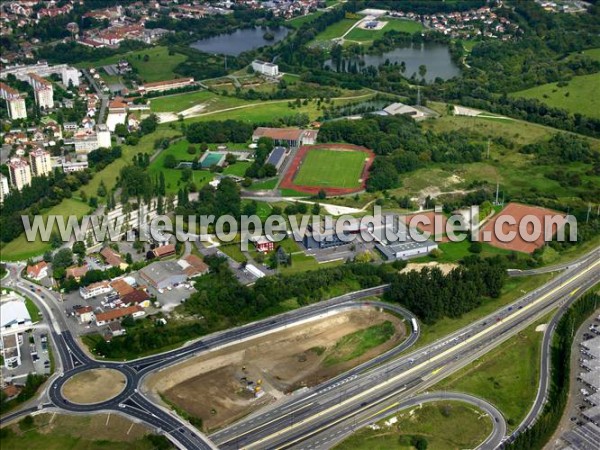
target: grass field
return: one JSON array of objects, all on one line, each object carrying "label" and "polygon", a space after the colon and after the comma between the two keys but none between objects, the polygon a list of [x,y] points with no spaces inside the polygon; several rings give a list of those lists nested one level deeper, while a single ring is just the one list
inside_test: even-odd
[{"label": "grass field", "polygon": [[[10,261],[23,260],[43,254],[46,251],[51,249],[50,243],[41,241],[38,237],[34,242],[28,242],[24,233],[12,241],[3,245],[0,249],[0,253],[1,259]],[[50,215],[61,215],[63,216],[74,215],[79,218],[90,211],[90,207],[86,204],[76,199],[64,199],[61,203],[53,207],[42,213],[43,217],[46,218]]]},{"label": "grass field", "polygon": [[204,90],[171,95],[150,99],[152,112],[172,112],[177,113],[203,103],[205,107],[203,112],[208,112],[248,104],[252,102],[233,97],[229,97],[216,94],[211,91]]},{"label": "grass field", "polygon": [[[176,193],[186,183],[181,180],[182,170],[167,168],[164,167],[164,161],[167,155],[172,154],[177,160],[184,161],[192,161],[194,157],[202,154],[198,151],[193,155],[186,152],[189,145],[187,140],[183,139],[176,142],[164,151],[152,162],[148,168],[149,173],[153,179],[162,171],[165,181],[166,192]],[[214,178],[214,174],[207,171],[199,171],[197,170],[192,172],[192,180],[198,188],[202,187]]]},{"label": "grass field", "polygon": [[294,18],[287,21],[286,24],[296,29],[300,28],[303,24],[311,22],[323,14],[324,14],[324,11],[316,11],[316,12],[306,15]]},{"label": "grass field", "polygon": [[331,349],[327,350],[327,355],[324,361],[325,366],[329,366],[348,361],[361,356],[369,350],[378,346],[386,342],[394,335],[395,329],[391,322],[385,320],[385,322],[354,332],[339,339]]},{"label": "grass field", "polygon": [[[600,73],[588,75],[576,76],[569,81],[567,86],[558,87],[557,83],[550,83],[517,92],[511,94],[512,97],[536,98],[550,106],[567,110],[572,113],[579,113],[591,117],[600,118]],[[595,56],[597,53],[591,53]],[[594,48],[594,52],[598,50]]]},{"label": "grass field", "polygon": [[398,31],[412,34],[423,30],[423,27],[421,23],[416,21],[401,19],[386,19],[387,24],[381,30],[368,30],[355,27],[344,39],[361,42],[372,41],[383,37],[384,33],[391,31]]},{"label": "grass field", "polygon": [[333,24],[329,26],[315,37],[314,41],[327,41],[333,39],[338,38],[345,34],[357,21],[356,19],[342,19],[342,20]]},{"label": "grass field", "polygon": [[597,61],[600,61],[600,48],[596,48],[592,49],[584,50],[582,53],[587,56]]},{"label": "grass field", "polygon": [[[457,262],[472,254],[468,249],[471,243],[467,240],[460,242],[451,242],[439,243],[438,248],[442,252],[440,256],[436,258],[430,256],[426,256],[412,260],[415,262],[425,262],[436,261],[442,263],[448,263]],[[487,243],[482,243],[482,251],[479,256],[484,258],[499,255],[507,255],[511,253],[510,251],[494,247]]]},{"label": "grass field", "polygon": [[399,420],[393,425],[385,425],[388,418],[377,423],[379,429],[363,428],[333,448],[337,450],[412,450],[411,439],[414,435],[426,438],[428,450],[438,450],[476,448],[492,431],[492,424],[490,419],[478,409],[466,404],[458,402],[431,402],[421,406],[403,410],[393,415]]},{"label": "grass field", "polygon": [[116,414],[112,414],[109,418],[107,414],[81,415],[42,414],[34,417],[34,424],[31,429],[23,430],[16,424],[7,426],[6,435],[2,437],[2,450],[42,449],[49,450],[98,450],[116,448],[127,450],[149,450],[157,447],[147,438],[148,430],[142,425],[133,422]]},{"label": "grass field", "polygon": [[365,162],[365,153],[361,152],[325,150],[311,150],[306,155],[299,170],[294,179],[294,183],[299,186],[317,186],[328,187],[351,188],[359,187],[361,184],[360,179]]},{"label": "grass field", "polygon": [[[173,71],[177,65],[186,60],[186,56],[176,53],[170,56],[167,47],[159,46],[158,47],[150,48],[119,55],[115,55],[110,57],[95,61],[85,62],[76,64],[78,68],[95,67],[100,67],[106,65],[114,64],[123,59],[128,61],[137,71],[142,80],[146,82],[162,81],[176,78],[176,74]],[[144,55],[148,55],[148,61],[144,61]]]},{"label": "grass field", "polygon": [[509,428],[513,428],[521,422],[531,406],[536,395],[539,376],[539,364],[543,333],[535,330],[537,325],[548,322],[547,318],[530,326],[498,347],[446,379],[439,383],[438,387],[445,390],[460,391],[470,393],[488,400],[502,411],[507,420]]}]

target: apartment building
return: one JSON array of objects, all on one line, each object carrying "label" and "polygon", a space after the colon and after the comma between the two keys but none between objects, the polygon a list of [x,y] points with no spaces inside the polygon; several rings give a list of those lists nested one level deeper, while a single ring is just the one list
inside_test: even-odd
[{"label": "apartment building", "polygon": [[10,180],[13,187],[20,191],[25,186],[29,186],[31,183],[31,170],[29,165],[26,160],[19,158],[13,158],[8,162]]},{"label": "apartment building", "polygon": [[52,172],[52,163],[50,153],[40,148],[30,152],[29,157],[30,164],[33,177],[34,176],[44,176]]}]

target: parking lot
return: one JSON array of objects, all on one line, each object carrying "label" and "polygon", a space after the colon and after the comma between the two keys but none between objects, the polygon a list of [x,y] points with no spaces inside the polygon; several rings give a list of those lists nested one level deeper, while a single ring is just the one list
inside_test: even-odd
[{"label": "parking lot", "polygon": [[38,374],[49,374],[51,370],[50,356],[49,353],[48,330],[44,323],[36,326],[29,331],[22,334],[22,342],[19,347],[21,356],[21,365],[13,369],[8,369],[2,364],[2,379],[6,382],[13,382],[19,384],[24,383],[28,374],[32,372]]},{"label": "parking lot", "polygon": [[600,315],[586,322],[575,338],[579,348],[573,357],[578,363],[572,370],[577,374],[571,392],[572,398],[570,402],[571,407],[568,411],[569,419],[568,431],[562,434],[561,439],[573,449],[588,450],[596,450],[600,441]]}]

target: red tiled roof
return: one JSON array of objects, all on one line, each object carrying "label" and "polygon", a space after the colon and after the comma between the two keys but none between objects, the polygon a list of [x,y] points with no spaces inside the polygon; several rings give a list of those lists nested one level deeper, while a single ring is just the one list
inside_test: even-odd
[{"label": "red tiled roof", "polygon": [[104,247],[100,252],[100,253],[108,264],[114,267],[119,267],[123,262],[123,261],[119,254],[117,253],[109,247]]},{"label": "red tiled roof", "polygon": [[134,288],[128,283],[124,280],[123,279],[119,279],[112,282],[111,283],[111,287],[122,297],[134,291]]},{"label": "red tiled roof", "polygon": [[115,309],[105,312],[96,314],[96,322],[105,322],[121,318],[132,314],[136,312],[143,311],[143,308],[138,305],[128,307]]},{"label": "red tiled roof", "polygon": [[83,277],[88,271],[88,266],[86,265],[82,265],[84,266],[74,266],[67,268],[66,272],[66,276],[68,277],[79,278]]},{"label": "red tiled roof", "polygon": [[42,261],[32,266],[28,266],[27,268],[27,272],[28,276],[34,278],[38,276],[42,270],[48,266],[46,262]]},{"label": "red tiled roof", "polygon": [[154,255],[158,258],[165,256],[171,255],[175,253],[175,245],[173,244],[169,244],[162,246],[158,247],[153,250]]},{"label": "red tiled roof", "polygon": [[145,291],[141,290],[134,290],[123,297],[122,300],[125,304],[138,304],[143,302],[149,299],[150,297]]}]

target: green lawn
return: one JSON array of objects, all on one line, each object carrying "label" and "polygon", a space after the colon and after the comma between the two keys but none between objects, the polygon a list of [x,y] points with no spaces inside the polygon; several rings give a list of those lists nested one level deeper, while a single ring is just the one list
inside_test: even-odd
[{"label": "green lawn", "polygon": [[[25,234],[23,233],[11,242],[2,245],[0,252],[1,259],[11,261],[26,260],[32,257],[38,256],[51,249],[50,243],[46,242],[42,242],[39,236],[32,242],[27,241]],[[87,204],[75,199],[64,199],[61,203],[43,212],[42,215],[45,219],[50,215],[60,215],[67,217],[70,215],[74,215],[80,218],[89,212],[90,208]]]},{"label": "green lawn", "polygon": [[291,274],[324,268],[328,268],[343,264],[345,262],[343,260],[319,264],[315,258],[311,256],[308,256],[303,253],[296,253],[292,255],[292,264],[287,267],[280,267],[279,272],[283,274]]},{"label": "green lawn", "polygon": [[300,16],[289,20],[285,23],[295,29],[299,28],[306,23],[311,22],[323,14],[324,14],[324,11],[317,11],[308,15]]},{"label": "green lawn", "polygon": [[275,179],[270,179],[265,181],[261,181],[253,183],[249,188],[251,190],[269,190],[274,189],[277,183],[277,178],[273,178]]},{"label": "green lawn", "polygon": [[530,326],[498,347],[446,379],[437,386],[441,389],[466,392],[486,399],[500,409],[508,421],[509,428],[513,428],[520,423],[530,408],[536,395],[538,385],[541,345],[543,333],[535,330],[537,325],[547,323],[549,319],[544,319]]},{"label": "green lawn", "polygon": [[252,163],[248,161],[239,161],[227,167],[223,171],[224,174],[233,175],[241,177],[244,177],[246,170],[250,167]]},{"label": "green lawn", "polygon": [[[414,259],[413,262],[425,262],[436,261],[442,263],[448,263],[457,262],[472,254],[469,250],[471,243],[467,240],[460,242],[451,242],[439,243],[438,247],[442,254],[437,258],[429,256]],[[491,257],[497,255],[507,255],[511,253],[511,251],[494,247],[487,243],[482,243],[483,251],[478,255],[481,257]]]},{"label": "green lawn", "polygon": [[382,38],[385,33],[391,31],[398,31],[412,34],[420,31],[424,29],[423,25],[419,22],[403,19],[386,19],[387,24],[381,30],[374,30],[362,29],[356,26],[344,39],[363,42],[371,41]]},{"label": "green lawn", "polygon": [[587,56],[595,60],[600,62],[600,48],[596,48],[592,49],[584,50],[582,53]]},{"label": "green lawn", "polygon": [[489,417],[480,410],[470,405],[458,402],[432,402],[408,409],[403,410],[393,415],[398,421],[392,425],[385,424],[391,417],[377,423],[379,429],[364,428],[356,432],[336,446],[334,450],[414,450],[410,440],[414,436],[420,436],[427,439],[427,450],[438,450],[476,448],[492,432],[492,423]]},{"label": "green lawn", "polygon": [[31,319],[34,323],[40,320],[41,320],[42,317],[41,317],[39,309],[30,298],[25,298],[25,303],[26,307]]},{"label": "green lawn", "polygon": [[218,249],[223,253],[227,255],[235,261],[239,263],[247,262],[247,258],[242,251],[240,247],[240,242],[233,242],[231,243],[223,243]]},{"label": "green lawn", "polygon": [[511,96],[516,97],[535,98],[545,103],[550,106],[567,110],[572,113],[579,113],[591,117],[600,118],[600,73],[596,73],[589,75],[575,76],[568,82],[567,86],[558,87],[556,83],[550,83],[535,87],[522,91],[512,93]]},{"label": "green lawn", "polygon": [[212,91],[202,90],[154,98],[150,100],[151,110],[154,112],[172,112],[177,113],[200,104],[204,105],[202,112],[209,112],[248,104],[252,102],[233,97],[224,96],[216,94]]},{"label": "green lawn", "polygon": [[355,19],[342,19],[342,20],[333,24],[329,26],[315,37],[314,41],[326,41],[340,37],[346,33],[351,26],[358,21]]},{"label": "green lawn", "polygon": [[365,153],[361,152],[347,151],[323,150],[312,150],[307,153],[298,172],[295,177],[294,183],[299,186],[317,186],[328,187],[351,188],[358,187],[362,184],[360,180],[365,162]]},{"label": "green lawn", "polygon": [[[159,46],[158,47],[150,48],[118,55],[111,56],[100,60],[80,63],[75,65],[80,68],[93,67],[100,67],[106,65],[114,64],[123,59],[127,60],[135,69],[144,82],[151,82],[167,80],[176,78],[178,76],[173,72],[176,66],[187,59],[185,55],[177,54],[169,55],[169,51],[167,47]],[[148,60],[144,61],[145,55],[148,55]]]},{"label": "green lawn", "polygon": [[324,362],[325,366],[330,366],[351,360],[361,356],[369,350],[387,342],[395,334],[395,329],[393,325],[390,320],[344,336],[336,342],[332,348],[326,350],[326,356]]}]

